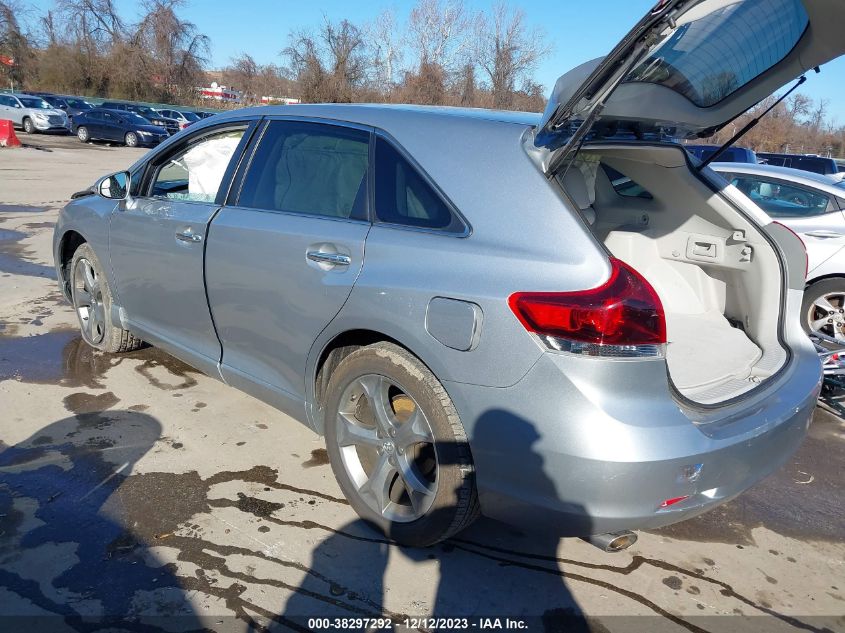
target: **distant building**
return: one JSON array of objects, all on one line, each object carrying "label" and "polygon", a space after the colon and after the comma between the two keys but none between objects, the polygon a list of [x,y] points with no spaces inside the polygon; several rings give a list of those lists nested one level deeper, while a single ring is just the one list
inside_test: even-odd
[{"label": "distant building", "polygon": [[240,103],[242,100],[242,96],[240,92],[220,85],[216,82],[212,82],[210,87],[202,87],[197,89],[203,99],[211,99],[222,102],[231,103]]},{"label": "distant building", "polygon": [[260,101],[262,105],[277,104],[287,105],[300,104],[302,100],[288,97],[262,96]]}]

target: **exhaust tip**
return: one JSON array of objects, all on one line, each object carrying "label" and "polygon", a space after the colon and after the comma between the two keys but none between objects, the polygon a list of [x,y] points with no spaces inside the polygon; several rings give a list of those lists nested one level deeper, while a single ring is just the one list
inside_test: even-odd
[{"label": "exhaust tip", "polygon": [[607,553],[615,553],[626,549],[633,545],[638,539],[636,533],[627,530],[617,532],[593,535],[582,538],[586,541]]}]

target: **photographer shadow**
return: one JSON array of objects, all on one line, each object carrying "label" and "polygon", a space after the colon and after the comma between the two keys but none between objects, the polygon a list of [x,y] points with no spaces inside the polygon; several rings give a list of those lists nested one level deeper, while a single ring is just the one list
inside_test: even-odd
[{"label": "photographer shadow", "polygon": [[165,617],[155,607],[155,596],[184,594],[170,566],[155,564],[155,558],[125,517],[118,491],[137,463],[161,436],[161,425],[155,418],[139,412],[113,410],[64,418],[45,427],[31,437],[0,452],[0,613],[27,615],[27,631],[59,631],[61,620],[72,628],[125,627],[156,631],[176,625],[180,631],[204,628],[186,601]]},{"label": "photographer shadow", "polygon": [[[353,521],[325,538],[313,551],[307,575],[283,606],[284,621],[306,625],[309,617],[388,617],[400,623],[406,617],[470,618],[471,623],[481,618],[522,617],[541,622],[546,630],[578,633],[591,631],[582,611],[569,589],[556,559],[560,536],[542,529],[525,534],[505,525],[482,517],[469,529],[440,544],[424,548],[405,548],[378,533],[362,520]],[[520,483],[531,482],[534,500],[559,500],[555,483],[545,474],[543,457],[534,450],[541,438],[531,423],[508,411],[492,410],[483,415],[473,429],[471,445],[475,450],[490,445],[488,438],[503,437],[506,430],[510,450],[500,467],[510,468]],[[571,524],[560,527],[565,534],[590,534],[590,520],[582,507],[570,504]],[[387,604],[406,604],[400,612]],[[432,577],[438,579],[432,594]],[[332,599],[316,598],[328,594]]]}]

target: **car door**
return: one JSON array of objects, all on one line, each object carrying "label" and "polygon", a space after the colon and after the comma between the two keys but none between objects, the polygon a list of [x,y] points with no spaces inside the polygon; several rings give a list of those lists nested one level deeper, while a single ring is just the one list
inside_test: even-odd
[{"label": "car door", "polygon": [[8,98],[10,107],[8,112],[9,116],[8,118],[17,126],[22,126],[25,113],[25,110],[21,102],[15,96],[9,96]]},{"label": "car door", "polygon": [[84,114],[77,124],[77,128],[81,126],[88,128],[88,138],[97,139],[103,138],[103,125],[105,122],[103,118],[103,112],[95,110],[95,111]]},{"label": "car door", "polygon": [[167,349],[176,356],[212,375],[216,374],[220,355],[220,347],[210,315],[205,291],[203,261],[208,224],[220,206],[217,199],[225,196],[224,188],[245,145],[250,123],[243,121],[229,123],[192,135],[176,146],[155,154],[146,167],[138,190],[112,213],[110,223],[110,255],[116,279],[119,300],[130,326],[139,332],[142,338]]},{"label": "car door", "polygon": [[739,173],[733,175],[731,182],[774,219],[784,224],[799,234],[806,247],[808,262],[808,274],[845,248],[845,216],[834,198],[823,191],[789,181],[756,174]]},{"label": "car door", "polygon": [[8,96],[0,94],[0,119],[11,120],[12,98]]},{"label": "car door", "polygon": [[100,129],[101,138],[107,140],[123,140],[123,129],[124,125],[120,116],[114,113],[108,112],[103,112],[103,113]]},{"label": "car door", "polygon": [[267,122],[248,167],[239,172],[240,188],[211,223],[206,260],[206,280],[209,302],[223,349],[221,372],[226,381],[286,411],[302,413],[306,359],[313,342],[346,301],[363,263],[365,239],[370,227],[368,219],[368,184],[370,131],[360,127],[278,119]]}]

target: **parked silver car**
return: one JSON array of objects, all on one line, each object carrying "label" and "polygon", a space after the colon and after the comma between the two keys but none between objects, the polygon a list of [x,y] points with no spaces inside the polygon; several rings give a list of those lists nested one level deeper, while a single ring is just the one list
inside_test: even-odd
[{"label": "parked silver car", "polygon": [[807,286],[802,307],[802,324],[808,333],[819,332],[845,342],[845,183],[836,178],[807,171],[777,166],[727,163],[713,163],[712,167],[752,200],[769,215],[793,230],[800,236],[807,250]]},{"label": "parked silver car", "polygon": [[[625,529],[658,527],[694,516],[738,495],[787,460],[803,439],[820,389],[820,361],[798,322],[806,259],[800,240],[708,169],[696,170],[683,148],[665,136],[706,136],[807,68],[824,63],[845,46],[836,23],[845,18],[845,4],[819,0],[669,1],[653,9],[608,57],[580,67],[558,80],[545,115],[402,106],[328,105],[253,108],[217,115],[164,142],[128,170],[102,179],[93,193],[67,204],[55,228],[54,253],[61,289],[75,307],[85,341],[104,352],[127,351],[147,340],[226,383],[264,400],[325,436],[331,467],[354,510],[401,543],[423,546],[455,534],[481,513],[502,520],[573,535],[624,533],[598,539],[612,549],[632,542]],[[650,197],[626,197],[615,192],[605,166],[643,185]]]},{"label": "parked silver car", "polygon": [[70,127],[68,116],[63,110],[54,108],[46,101],[38,96],[22,94],[0,94],[0,119],[11,120],[15,126],[20,128],[29,134],[37,132],[58,131],[67,132]]}]

